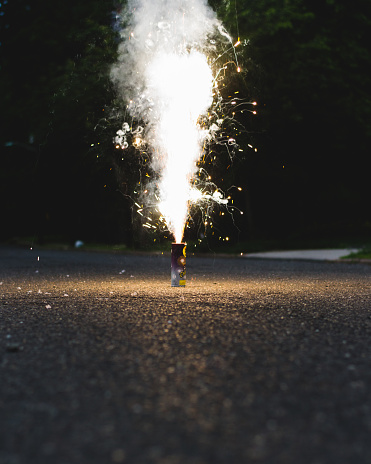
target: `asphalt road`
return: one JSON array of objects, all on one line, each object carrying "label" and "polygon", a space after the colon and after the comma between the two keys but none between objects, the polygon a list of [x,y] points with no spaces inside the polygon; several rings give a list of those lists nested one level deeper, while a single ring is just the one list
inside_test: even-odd
[{"label": "asphalt road", "polygon": [[114,463],[195,464],[265,463],[274,464],[369,464],[371,460],[371,265],[364,264],[187,257],[187,288],[170,288],[170,256],[143,256],[72,252],[59,252],[0,248],[0,464],[104,464]]}]

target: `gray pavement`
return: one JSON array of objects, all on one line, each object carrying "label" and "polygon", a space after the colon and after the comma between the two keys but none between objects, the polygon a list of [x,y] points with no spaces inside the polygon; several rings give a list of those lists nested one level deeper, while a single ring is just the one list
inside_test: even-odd
[{"label": "gray pavement", "polygon": [[157,464],[369,464],[371,460],[371,301],[370,288],[371,266],[338,262],[258,259],[187,258],[187,288],[170,288],[169,257],[11,249],[0,247],[0,464],[104,464],[108,463]]},{"label": "gray pavement", "polygon": [[310,260],[331,261],[335,261],[345,257],[360,250],[353,248],[351,249],[328,249],[306,250],[277,251],[262,252],[254,253],[249,253],[244,255],[245,258],[274,259],[289,259]]}]

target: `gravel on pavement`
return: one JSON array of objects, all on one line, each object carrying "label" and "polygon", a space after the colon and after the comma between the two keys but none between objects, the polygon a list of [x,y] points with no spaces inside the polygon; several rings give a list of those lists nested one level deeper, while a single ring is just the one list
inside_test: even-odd
[{"label": "gravel on pavement", "polygon": [[170,257],[166,255],[134,255],[40,250],[0,247],[0,464],[104,464],[108,463],[201,464],[259,463],[276,464],[367,464],[371,462],[371,305],[370,288],[371,266],[362,264],[207,257],[187,257],[187,284],[185,288],[170,288]]}]

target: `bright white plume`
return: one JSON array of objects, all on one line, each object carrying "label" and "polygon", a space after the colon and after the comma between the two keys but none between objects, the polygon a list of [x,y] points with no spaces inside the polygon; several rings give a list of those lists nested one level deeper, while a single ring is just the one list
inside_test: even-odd
[{"label": "bright white plume", "polygon": [[[215,122],[210,129],[204,124],[213,101],[215,79],[210,61],[210,55],[215,56],[215,35],[229,38],[206,1],[200,0],[137,0],[128,2],[128,7],[123,14],[124,27],[122,31],[122,41],[119,46],[119,60],[112,69],[112,78],[123,97],[128,102],[128,110],[132,119],[144,125],[144,135],[150,150],[152,166],[157,175],[155,180],[158,200],[158,208],[165,219],[168,227],[177,242],[181,241],[190,203],[195,196],[193,192],[192,181],[197,171],[197,162],[200,157],[206,140],[219,129]],[[129,127],[127,123],[117,134],[116,141],[125,148],[125,135]],[[208,195],[216,201],[222,198]]]}]

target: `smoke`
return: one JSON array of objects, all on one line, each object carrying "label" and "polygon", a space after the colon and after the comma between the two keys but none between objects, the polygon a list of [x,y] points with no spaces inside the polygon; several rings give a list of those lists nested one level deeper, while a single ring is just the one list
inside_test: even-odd
[{"label": "smoke", "polygon": [[[214,35],[215,29],[222,28],[213,10],[207,5],[207,1],[201,0],[129,0],[126,8],[122,13],[123,28],[121,32],[122,40],[118,49],[118,61],[112,69],[112,78],[122,95],[131,95],[138,98],[146,91],[147,84],[145,71],[153,56],[159,53],[170,53],[181,54],[190,49],[197,49],[205,52],[213,46],[209,39]],[[150,102],[143,101],[143,107],[137,107],[138,115],[144,116],[150,106]]]},{"label": "smoke", "polygon": [[[152,170],[155,174],[151,190],[158,200],[157,206],[177,242],[181,241],[190,203],[194,197],[192,182],[197,171],[197,162],[205,145],[219,131],[221,119],[216,117],[212,107],[218,94],[217,82],[218,68],[216,64],[219,54],[220,43],[231,45],[231,40],[213,11],[204,0],[129,0],[127,7],[122,14],[123,25],[117,63],[112,67],[111,77],[121,97],[126,103],[129,120],[124,121],[122,128],[116,133],[116,143],[124,150],[128,145],[128,134],[132,134],[135,147],[146,146],[150,155]],[[221,195],[208,195],[215,200]]]}]

